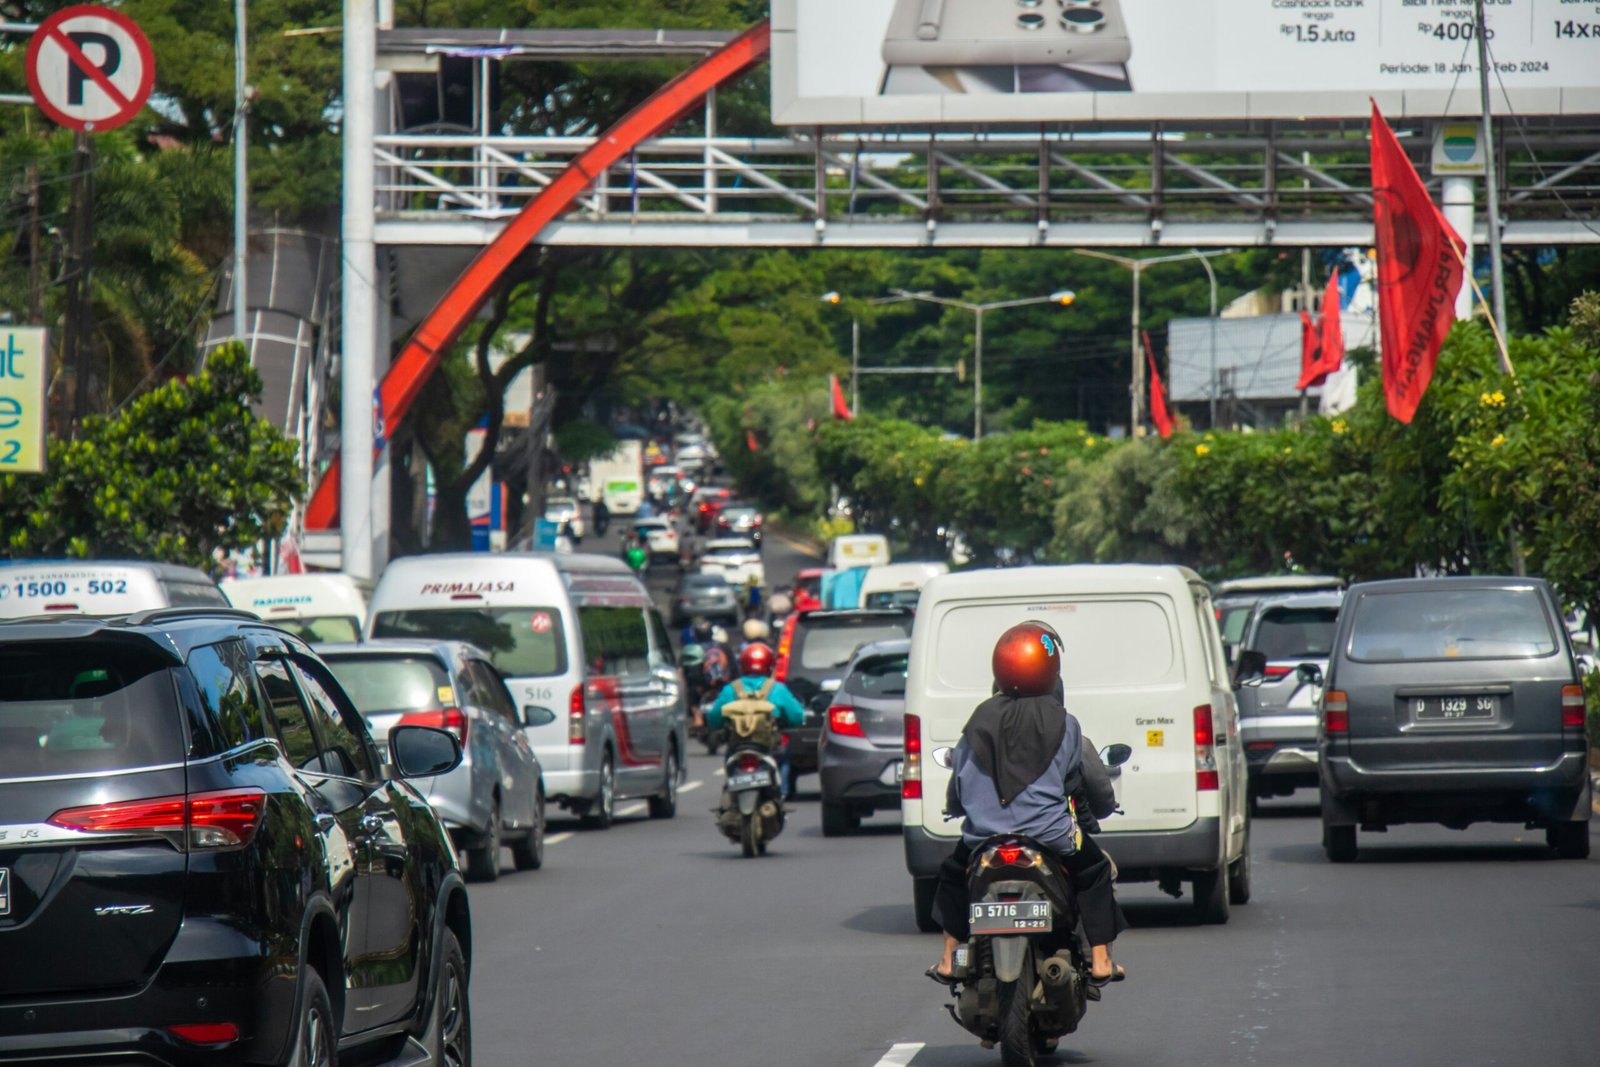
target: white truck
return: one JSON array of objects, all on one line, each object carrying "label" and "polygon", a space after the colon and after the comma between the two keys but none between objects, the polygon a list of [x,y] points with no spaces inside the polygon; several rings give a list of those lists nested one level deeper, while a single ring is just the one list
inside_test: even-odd
[{"label": "white truck", "polygon": [[590,460],[590,480],[595,501],[603,500],[611,515],[632,515],[638,511],[644,499],[644,484],[642,455],[643,443],[638,440],[620,440],[611,455]]}]

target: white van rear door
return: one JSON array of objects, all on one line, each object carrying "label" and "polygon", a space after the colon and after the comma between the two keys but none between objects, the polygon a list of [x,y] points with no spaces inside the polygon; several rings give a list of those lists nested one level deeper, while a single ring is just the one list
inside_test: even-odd
[{"label": "white van rear door", "polygon": [[[1036,619],[1055,628],[1062,636],[1066,704],[1097,748],[1118,742],[1132,745],[1135,755],[1125,767],[1121,790],[1123,813],[1106,822],[1106,832],[1178,829],[1192,824],[1198,815],[1194,751],[1194,687],[1187,682],[1191,672],[1205,678],[1204,664],[1187,667],[1174,603],[1163,594],[1093,595],[1027,602],[951,602],[939,605],[929,623],[936,628],[929,654],[911,668],[932,673],[925,681],[913,678],[909,690],[924,709],[925,748],[955,744],[973,708],[991,694],[991,651],[1001,632],[1021,621]],[[924,797],[941,803],[925,805],[925,825],[933,831],[938,817],[929,810],[942,806],[945,775],[925,759]]]}]

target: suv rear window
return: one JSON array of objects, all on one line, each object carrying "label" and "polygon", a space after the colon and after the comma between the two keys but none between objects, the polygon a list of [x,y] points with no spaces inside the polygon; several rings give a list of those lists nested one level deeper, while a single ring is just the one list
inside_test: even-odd
[{"label": "suv rear window", "polygon": [[803,670],[817,671],[840,668],[848,665],[856,649],[873,642],[908,637],[910,630],[910,619],[802,621],[797,629],[795,659]]},{"label": "suv rear window", "polygon": [[1559,647],[1545,610],[1543,599],[1534,589],[1478,588],[1423,590],[1361,595],[1351,625],[1349,652],[1352,659],[1370,662],[1396,662],[1454,659],[1503,659],[1539,657],[1553,654]]},{"label": "suv rear window", "polygon": [[422,609],[379,613],[374,619],[372,636],[466,641],[488,653],[496,669],[506,678],[554,676],[566,672],[566,646],[561,611],[547,607],[487,607],[477,608]]},{"label": "suv rear window", "polygon": [[292,634],[311,644],[334,644],[355,643],[360,640],[360,620],[353,616],[331,616],[269,619],[270,624]]},{"label": "suv rear window", "polygon": [[845,692],[854,695],[872,697],[902,697],[906,694],[907,653],[875,656],[862,661],[847,677],[843,686]]},{"label": "suv rear window", "polygon": [[920,601],[921,589],[901,589],[870,592],[863,599],[863,608],[898,608],[915,609]]},{"label": "suv rear window", "polygon": [[176,690],[166,661],[148,651],[113,642],[81,641],[9,646],[0,650],[0,779],[65,775],[124,770],[183,762],[187,747]]},{"label": "suv rear window", "polygon": [[1265,611],[1257,628],[1253,643],[1254,648],[1264,654],[1269,661],[1326,658],[1331,652],[1338,611],[1334,608],[1278,608]]},{"label": "suv rear window", "polygon": [[447,697],[453,702],[461,697],[453,693],[449,676],[442,666],[431,657],[413,656],[340,656],[323,658],[343,689],[363,716],[381,715],[385,713],[442,710]]}]

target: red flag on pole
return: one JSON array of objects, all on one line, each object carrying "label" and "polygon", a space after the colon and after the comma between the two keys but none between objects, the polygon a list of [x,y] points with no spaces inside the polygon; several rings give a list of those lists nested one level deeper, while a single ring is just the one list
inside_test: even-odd
[{"label": "red flag on pole", "polygon": [[1310,387],[1321,384],[1325,377],[1320,370],[1322,359],[1320,335],[1308,311],[1300,310],[1302,351],[1301,356],[1301,372],[1295,386],[1296,391],[1303,391]]},{"label": "red flag on pole", "polygon": [[1340,369],[1344,352],[1340,306],[1339,272],[1336,268],[1331,274],[1324,294],[1320,322],[1314,325],[1308,312],[1301,311],[1302,329],[1302,371],[1295,387],[1297,391],[1324,384],[1328,375]]},{"label": "red flag on pole", "polygon": [[830,382],[832,414],[835,419],[852,420],[853,414],[846,400],[837,376],[830,374]]},{"label": "red flag on pole", "polygon": [[759,447],[757,439],[753,429],[746,428],[746,438],[747,450],[753,453],[759,451]]},{"label": "red flag on pole", "polygon": [[1171,437],[1174,427],[1174,422],[1168,411],[1164,390],[1154,358],[1150,340],[1147,331],[1141,331],[1150,373],[1150,418],[1162,439]]},{"label": "red flag on pole", "polygon": [[1430,381],[1443,340],[1454,322],[1454,302],[1463,280],[1462,260],[1465,245],[1430,199],[1424,185],[1374,101],[1372,109],[1370,146],[1377,256],[1383,382],[1389,414],[1405,424],[1410,422]]}]

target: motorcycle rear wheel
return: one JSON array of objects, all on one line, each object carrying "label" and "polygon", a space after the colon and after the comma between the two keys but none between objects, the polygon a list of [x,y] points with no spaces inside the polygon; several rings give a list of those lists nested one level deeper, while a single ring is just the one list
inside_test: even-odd
[{"label": "motorcycle rear wheel", "polygon": [[757,854],[758,841],[757,818],[754,814],[741,816],[740,840],[743,857],[752,858]]},{"label": "motorcycle rear wheel", "polygon": [[1036,1067],[1035,1049],[1030,1018],[1029,990],[1023,981],[999,983],[999,1030],[1002,1067]]}]

